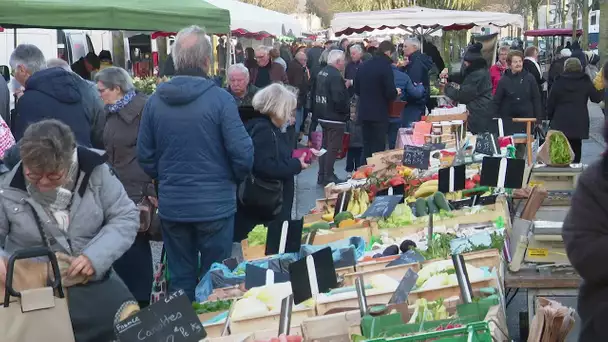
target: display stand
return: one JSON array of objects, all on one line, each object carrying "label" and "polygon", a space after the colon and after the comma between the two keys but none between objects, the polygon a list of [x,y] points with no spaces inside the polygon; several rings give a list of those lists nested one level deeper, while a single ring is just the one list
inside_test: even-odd
[{"label": "display stand", "polygon": [[527,162],[528,166],[532,165],[533,161],[532,160],[532,144],[534,140],[532,133],[532,123],[536,122],[536,118],[514,118],[511,120],[515,123],[526,123],[526,138],[518,139],[514,139],[514,144],[526,144],[527,148]]}]

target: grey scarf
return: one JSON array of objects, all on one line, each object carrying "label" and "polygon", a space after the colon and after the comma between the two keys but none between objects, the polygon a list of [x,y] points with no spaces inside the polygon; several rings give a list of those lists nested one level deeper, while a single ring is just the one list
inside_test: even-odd
[{"label": "grey scarf", "polygon": [[37,187],[26,181],[28,193],[34,200],[42,206],[50,218],[53,219],[58,226],[62,231],[67,232],[69,225],[69,207],[72,201],[73,191],[76,185],[79,166],[78,163],[76,150],[75,149],[72,158],[72,162],[67,172],[65,184],[53,190],[44,192],[39,191]]}]

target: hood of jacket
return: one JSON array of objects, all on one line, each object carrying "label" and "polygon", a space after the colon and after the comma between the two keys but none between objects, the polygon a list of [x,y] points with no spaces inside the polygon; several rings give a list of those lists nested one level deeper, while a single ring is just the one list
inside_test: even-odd
[{"label": "hood of jacket", "polygon": [[409,57],[410,63],[415,62],[413,61],[418,61],[423,64],[426,69],[429,70],[431,69],[433,65],[433,61],[431,57],[418,51],[416,51]]},{"label": "hood of jacket", "polygon": [[169,81],[163,83],[157,88],[156,92],[162,101],[170,105],[185,105],[194,101],[210,89],[216,85],[214,81],[200,76],[174,76]]},{"label": "hood of jacket", "polygon": [[579,91],[582,89],[585,89],[581,84],[585,82],[585,80],[590,80],[589,76],[584,72],[565,72],[559,75],[556,80],[556,84],[558,82],[565,89],[572,92]]},{"label": "hood of jacket", "polygon": [[45,94],[55,99],[60,102],[69,104],[81,101],[82,95],[80,91],[78,75],[60,68],[50,68],[34,73],[26,82],[26,90],[35,90]]},{"label": "hood of jacket", "polygon": [[251,120],[258,118],[269,118],[268,116],[263,114],[256,110],[250,105],[245,105],[247,106],[242,106],[238,107],[239,115],[244,124]]}]

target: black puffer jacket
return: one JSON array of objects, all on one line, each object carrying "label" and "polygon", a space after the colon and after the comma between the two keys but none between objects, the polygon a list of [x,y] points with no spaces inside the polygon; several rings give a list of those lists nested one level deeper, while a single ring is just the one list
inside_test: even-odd
[{"label": "black puffer jacket", "polygon": [[547,78],[549,92],[550,91],[558,76],[562,74],[564,71],[564,65],[565,61],[570,57],[562,57],[552,62],[548,72],[548,80]]},{"label": "black puffer jacket", "polygon": [[499,82],[493,102],[495,117],[503,118],[505,127],[505,133],[508,134],[525,131],[525,125],[513,125],[510,123],[512,118],[534,118],[541,119],[543,115],[539,90],[536,79],[524,69],[520,73],[514,74],[511,70],[507,70]]},{"label": "black puffer jacket", "polygon": [[578,181],[569,212],[563,223],[563,230],[562,234],[568,257],[572,265],[583,280],[578,297],[578,304],[577,311],[581,319],[581,329],[578,341],[585,342],[608,341],[608,331],[604,325],[608,318],[608,268],[602,267],[602,263],[608,259],[608,210],[606,203],[608,199],[608,160],[606,156],[585,169]]},{"label": "black puffer jacket", "polygon": [[587,105],[589,100],[598,104],[603,98],[603,93],[596,90],[591,80],[587,74],[582,72],[566,72],[557,77],[548,98],[547,105],[547,111],[548,117],[551,121],[550,127],[555,130],[562,131],[568,139],[588,139],[589,135],[589,114]]},{"label": "black puffer jacket", "polygon": [[469,130],[475,134],[489,131],[492,120],[492,84],[489,72],[484,58],[476,61],[464,70],[463,78],[459,88],[451,83],[445,88],[445,94],[452,99],[462,104],[466,104],[469,115],[467,122]]},{"label": "black puffer jacket", "polygon": [[350,115],[350,95],[346,87],[340,71],[333,66],[327,65],[317,75],[315,91],[315,113],[318,119],[331,121],[346,122]]}]

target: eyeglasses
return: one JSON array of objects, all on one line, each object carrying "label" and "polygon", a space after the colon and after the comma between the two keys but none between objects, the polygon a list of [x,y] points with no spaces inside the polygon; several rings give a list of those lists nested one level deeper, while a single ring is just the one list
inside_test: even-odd
[{"label": "eyeglasses", "polygon": [[104,92],[108,90],[108,88],[98,88],[98,92],[101,94],[105,93]]},{"label": "eyeglasses", "polygon": [[62,179],[65,175],[65,171],[42,174],[26,171],[25,175],[29,180],[34,181],[36,182],[41,180],[46,177],[48,180],[53,181],[58,181]]}]

